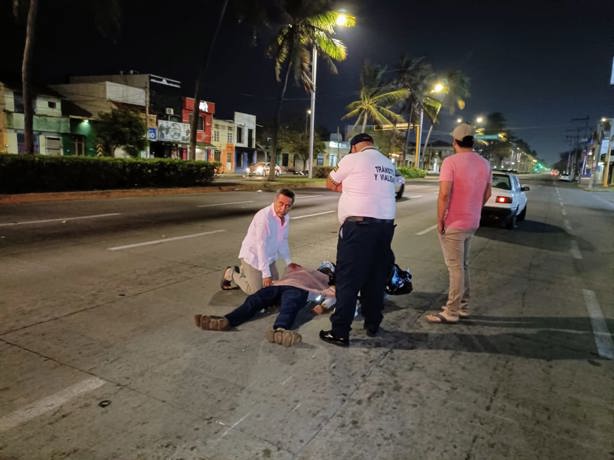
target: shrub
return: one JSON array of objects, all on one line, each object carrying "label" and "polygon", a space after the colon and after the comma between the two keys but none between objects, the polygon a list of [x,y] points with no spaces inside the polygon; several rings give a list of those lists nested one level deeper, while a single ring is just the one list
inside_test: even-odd
[{"label": "shrub", "polygon": [[39,155],[16,155],[0,154],[0,193],[20,193],[123,188],[196,186],[210,183],[213,179],[215,164],[201,161],[188,161],[164,159],[138,159],[78,157],[51,157]]},{"label": "shrub", "polygon": [[398,167],[397,170],[398,171],[406,178],[412,179],[413,178],[422,178],[426,177],[426,171],[422,169],[411,167]]},{"label": "shrub", "polygon": [[313,168],[313,177],[316,178],[327,178],[329,175],[330,171],[334,169],[334,167],[326,166],[318,166]]}]

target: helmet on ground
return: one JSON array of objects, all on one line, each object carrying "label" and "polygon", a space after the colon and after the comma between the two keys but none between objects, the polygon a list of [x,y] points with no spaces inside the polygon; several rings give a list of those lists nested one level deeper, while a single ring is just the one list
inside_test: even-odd
[{"label": "helmet on ground", "polygon": [[323,261],[321,265],[318,267],[317,271],[319,271],[322,273],[326,274],[329,278],[329,285],[334,285],[335,283],[335,264],[329,261]]},{"label": "helmet on ground", "polygon": [[385,292],[390,295],[397,295],[408,294],[412,292],[413,288],[412,280],[412,276],[409,270],[404,270],[400,268],[397,264],[394,264],[392,270],[391,275],[385,287]]}]

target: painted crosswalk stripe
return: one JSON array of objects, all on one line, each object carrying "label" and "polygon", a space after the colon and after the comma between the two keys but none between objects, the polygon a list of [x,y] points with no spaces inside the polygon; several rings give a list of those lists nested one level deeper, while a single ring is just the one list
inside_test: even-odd
[{"label": "painted crosswalk stripe", "polygon": [[105,384],[106,382],[96,377],[92,377],[81,381],[58,392],[50,396],[44,398],[0,418],[0,433],[9,430],[43,414],[58,408],[58,407],[82,394],[95,390]]},{"label": "painted crosswalk stripe", "polygon": [[28,221],[4,223],[0,223],[0,227],[12,226],[21,225],[27,225],[44,223],[57,222],[65,222],[77,220],[92,219],[109,217],[121,215],[120,213],[107,213],[105,214],[101,214],[81,216],[71,217],[66,217],[50,219]]},{"label": "painted crosswalk stripe", "polygon": [[199,237],[218,233],[227,231],[222,229],[223,230],[217,230],[199,233],[179,236],[176,237],[166,238],[137,243],[120,246],[112,247],[107,249],[111,251],[116,251],[133,248],[166,243],[180,240]]},{"label": "painted crosswalk stripe", "polygon": [[241,204],[253,203],[255,201],[253,200],[249,200],[245,201],[241,201],[222,203],[197,205],[197,207],[201,208],[214,207],[230,205]]},{"label": "painted crosswalk stripe", "polygon": [[420,236],[430,232],[431,231],[436,229],[437,227],[437,225],[432,225],[434,226],[431,226],[422,231],[418,232],[416,235]]},{"label": "painted crosswalk stripe", "polygon": [[326,211],[318,213],[303,215],[294,217],[294,216],[290,219],[293,220],[297,220],[305,218],[312,217],[329,214],[336,212],[333,210],[329,211]]},{"label": "painted crosswalk stripe", "polygon": [[609,359],[614,359],[614,344],[596,296],[592,290],[583,289],[583,293],[586,307],[589,315],[593,331],[595,343],[597,348],[598,354],[602,357]]}]

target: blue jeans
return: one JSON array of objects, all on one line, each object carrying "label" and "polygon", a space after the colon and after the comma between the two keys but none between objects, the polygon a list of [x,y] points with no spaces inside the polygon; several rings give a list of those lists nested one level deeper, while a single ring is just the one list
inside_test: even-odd
[{"label": "blue jeans", "polygon": [[298,312],[305,306],[308,295],[308,291],[292,286],[271,286],[265,287],[250,295],[245,299],[244,303],[225,316],[228,320],[231,326],[235,327],[251,319],[260,311],[265,308],[278,304],[280,305],[280,310],[274,324],[274,328],[279,328],[290,329],[295,319]]},{"label": "blue jeans", "polygon": [[385,285],[390,273],[394,258],[391,248],[391,243],[395,227],[393,223],[355,222],[346,220],[340,229],[337,249],[336,278],[336,299],[335,312],[331,316],[332,334],[338,337],[348,338],[355,312],[357,298],[359,291],[361,298],[361,306],[365,327],[378,329],[383,317],[383,306]]}]

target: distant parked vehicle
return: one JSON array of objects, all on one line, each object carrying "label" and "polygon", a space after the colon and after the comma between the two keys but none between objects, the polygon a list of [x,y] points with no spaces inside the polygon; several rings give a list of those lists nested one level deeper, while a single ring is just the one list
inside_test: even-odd
[{"label": "distant parked vehicle", "polygon": [[493,172],[492,177],[492,192],[490,197],[482,209],[482,220],[486,221],[491,220],[496,220],[509,229],[515,228],[518,221],[524,220],[526,216],[527,206],[527,198],[525,191],[529,190],[529,186],[521,186],[518,176],[512,173],[502,172]]},{"label": "distant parked vehicle", "polygon": [[398,171],[396,171],[395,174],[395,195],[397,200],[398,200],[403,196],[405,185],[405,179],[403,175]]},{"label": "distant parked vehicle", "polygon": [[573,182],[575,178],[573,173],[564,172],[559,175],[559,179],[560,181]]},{"label": "distant parked vehicle", "polygon": [[[245,171],[247,176],[268,176],[270,169],[270,162],[258,162],[249,166]],[[278,176],[282,174],[282,169],[279,165],[275,165],[275,175]]]}]

